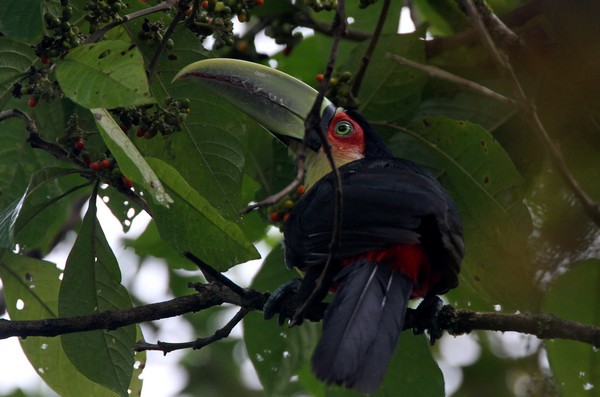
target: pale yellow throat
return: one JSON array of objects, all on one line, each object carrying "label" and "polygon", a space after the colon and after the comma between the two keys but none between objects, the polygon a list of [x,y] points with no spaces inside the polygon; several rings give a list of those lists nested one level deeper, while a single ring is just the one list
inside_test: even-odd
[{"label": "pale yellow throat", "polygon": [[[331,165],[327,157],[322,148],[317,152],[311,151],[310,149],[306,151],[306,161],[305,165],[306,169],[305,180],[305,188],[308,190],[319,180],[332,170]],[[350,162],[363,158],[363,154],[357,151],[351,150],[336,150],[336,147],[332,146],[331,148],[336,167],[340,167]]]}]

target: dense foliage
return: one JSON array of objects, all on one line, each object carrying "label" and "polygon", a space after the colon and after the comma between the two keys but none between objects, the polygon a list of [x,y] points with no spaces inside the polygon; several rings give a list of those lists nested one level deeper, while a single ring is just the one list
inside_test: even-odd
[{"label": "dense foliage", "polygon": [[[474,1],[496,46],[482,45],[482,31],[472,25],[467,1],[407,1],[417,31],[398,35],[401,1],[281,0],[166,1],[130,0],[22,0],[0,2],[0,251],[0,273],[8,314],[12,320],[30,320],[85,315],[143,305],[121,282],[121,269],[128,266],[144,267],[149,256],[167,259],[171,297],[192,294],[186,283],[200,278],[178,270],[197,268],[180,254],[188,252],[220,272],[259,257],[255,244],[264,240],[273,248],[251,286],[261,292],[271,291],[295,275],[284,268],[281,247],[266,234],[273,226],[280,227],[302,189],[275,206],[241,216],[240,209],[285,187],[296,174],[285,149],[255,122],[217,97],[185,82],[171,82],[176,72],[191,62],[212,57],[231,57],[269,64],[316,87],[323,79],[335,34],[332,25],[337,5],[344,4],[350,23],[341,41],[327,95],[338,104],[356,107],[376,128],[398,155],[427,166],[454,197],[464,222],[467,251],[459,287],[445,297],[456,309],[548,314],[600,327],[599,297],[600,155],[599,133],[600,3],[590,0],[504,0]],[[474,340],[482,349],[474,364],[465,367],[456,396],[554,396],[599,395],[598,351],[588,344],[566,340],[532,341],[527,353],[516,358],[499,347],[499,335],[476,330]],[[60,395],[138,395],[146,353],[133,353],[134,342],[145,338],[134,324],[116,329],[21,339],[23,350],[44,381]],[[267,395],[354,395],[341,389],[327,389],[309,373],[309,358],[320,330],[313,322],[288,330],[252,311],[244,320],[244,345]],[[444,378],[434,358],[440,358],[439,347],[429,348],[425,338],[404,332],[380,395],[441,396],[444,392]],[[239,341],[230,337],[185,355],[184,365],[191,375],[185,392],[191,395],[259,395],[245,385],[240,376]],[[96,199],[100,196],[127,232],[133,219],[144,210],[153,216],[145,231],[138,239],[126,241],[140,257],[139,263],[118,263],[98,221]],[[185,316],[199,337],[212,334],[219,326],[215,319],[232,311],[215,307]],[[384,4],[390,5],[359,92],[352,92]],[[63,270],[43,259],[73,230],[78,234]],[[389,53],[446,70],[467,80],[406,66],[390,58]],[[258,38],[264,33],[282,46],[274,55],[266,55]],[[500,100],[471,85],[478,83],[512,100]]]}]

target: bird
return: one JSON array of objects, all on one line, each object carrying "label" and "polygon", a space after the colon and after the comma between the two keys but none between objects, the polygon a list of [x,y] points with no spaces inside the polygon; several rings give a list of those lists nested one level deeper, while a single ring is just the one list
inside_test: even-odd
[{"label": "bird", "polygon": [[[354,110],[338,107],[325,97],[320,108],[320,124],[305,132],[305,122],[317,95],[316,90],[291,76],[272,68],[250,62],[228,59],[207,59],[188,65],[175,78],[190,78],[224,98],[252,117],[296,153],[304,145],[306,191],[296,203],[285,223],[283,240],[286,265],[304,272],[303,280],[290,282],[282,290],[293,288],[303,302],[314,292],[326,265],[331,267],[330,277],[324,280],[327,288],[316,292],[318,301],[333,293],[323,317],[322,335],[312,355],[312,369],[317,378],[328,384],[340,385],[368,395],[377,392],[404,326],[409,300],[417,298],[429,299],[445,293],[458,285],[460,266],[465,251],[462,224],[456,205],[449,194],[429,171],[412,161],[396,157],[367,120]],[[277,310],[279,302],[270,300],[265,311]],[[331,245],[336,227],[338,234],[335,249]],[[338,173],[332,171],[327,147]],[[340,222],[336,223],[336,206],[340,206]],[[285,293],[273,293],[275,300]]]}]

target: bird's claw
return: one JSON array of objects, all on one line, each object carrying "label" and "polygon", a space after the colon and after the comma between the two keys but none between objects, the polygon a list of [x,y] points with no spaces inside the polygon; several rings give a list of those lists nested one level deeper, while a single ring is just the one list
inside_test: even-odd
[{"label": "bird's claw", "polygon": [[296,309],[289,305],[290,300],[295,301],[298,295],[302,281],[299,279],[293,279],[277,288],[269,297],[263,307],[263,317],[266,319],[270,319],[279,313],[278,324],[283,325],[288,318],[293,318]]},{"label": "bird's claw", "polygon": [[443,306],[442,300],[436,296],[429,296],[422,301],[416,309],[411,309],[407,312],[406,327],[404,328],[412,328],[414,334],[421,334],[427,331],[430,344],[432,345],[443,335],[443,331],[440,326],[439,316]]}]

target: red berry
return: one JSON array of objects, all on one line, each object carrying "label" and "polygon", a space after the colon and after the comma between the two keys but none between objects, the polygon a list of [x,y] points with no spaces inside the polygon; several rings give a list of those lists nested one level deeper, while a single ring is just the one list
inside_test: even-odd
[{"label": "red berry", "polygon": [[80,138],[75,141],[74,146],[78,151],[82,151],[85,147],[85,140],[81,138]]},{"label": "red berry", "polygon": [[324,78],[324,74],[320,73],[318,74],[317,74],[315,78],[316,78],[316,81],[320,83],[322,82]]},{"label": "red berry", "polygon": [[41,56],[40,59],[41,63],[46,65],[47,64],[50,62],[50,58],[47,56]]},{"label": "red berry", "polygon": [[98,171],[100,168],[100,163],[98,162],[91,162],[89,166],[91,170]]},{"label": "red berry", "polygon": [[283,51],[284,56],[286,56],[286,57],[290,55],[292,51],[293,48],[290,46],[286,46]]},{"label": "red berry", "polygon": [[136,132],[136,136],[139,137],[143,137],[145,135],[145,131],[140,127],[141,128],[137,128]]},{"label": "red berry", "polygon": [[31,107],[35,107],[37,105],[38,101],[38,99],[34,97],[30,97],[28,101],[28,105]]},{"label": "red berry", "polygon": [[207,0],[203,0],[205,1],[202,1],[201,6],[203,9],[207,9],[208,8],[208,4],[209,4]]},{"label": "red berry", "polygon": [[127,189],[131,189],[133,186],[133,182],[128,178],[123,176],[122,181],[124,185]]},{"label": "red berry", "polygon": [[297,188],[297,192],[300,196],[301,195],[305,192],[305,186],[303,185],[299,185]]},{"label": "red berry", "polygon": [[279,222],[281,218],[278,212],[271,212],[268,217],[271,222]]},{"label": "red berry", "polygon": [[265,0],[255,0],[255,2],[256,6],[260,6],[264,5]]},{"label": "red berry", "polygon": [[112,164],[111,160],[107,159],[103,159],[105,160],[100,161],[100,167],[104,169],[106,169],[110,168]]}]

